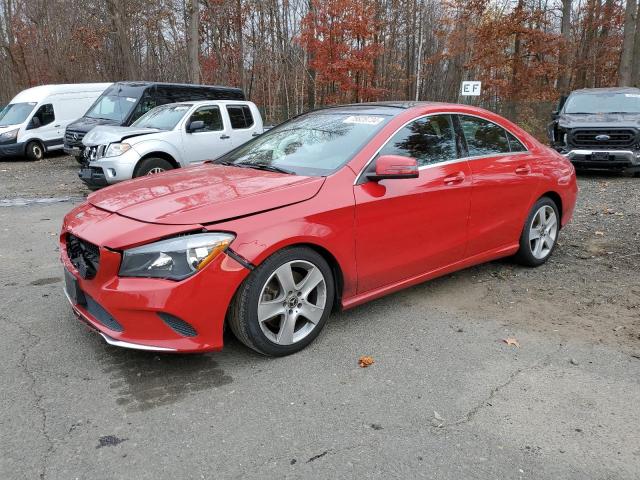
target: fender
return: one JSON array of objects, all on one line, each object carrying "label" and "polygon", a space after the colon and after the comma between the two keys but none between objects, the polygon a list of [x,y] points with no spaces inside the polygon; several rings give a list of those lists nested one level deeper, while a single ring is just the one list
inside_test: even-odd
[{"label": "fender", "polygon": [[185,166],[180,152],[178,148],[170,143],[164,140],[156,138],[145,138],[142,140],[132,144],[132,148],[140,155],[141,159],[144,157],[154,153],[162,153],[171,156],[181,167]]}]

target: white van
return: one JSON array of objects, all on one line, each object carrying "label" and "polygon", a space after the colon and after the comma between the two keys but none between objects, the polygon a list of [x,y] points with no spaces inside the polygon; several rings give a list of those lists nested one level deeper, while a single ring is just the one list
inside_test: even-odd
[{"label": "white van", "polygon": [[83,115],[111,83],[89,83],[83,84],[44,85],[24,90],[14,97],[12,101],[0,111],[0,157],[26,157],[32,160],[40,160],[46,152],[63,148],[63,138],[66,126]]}]

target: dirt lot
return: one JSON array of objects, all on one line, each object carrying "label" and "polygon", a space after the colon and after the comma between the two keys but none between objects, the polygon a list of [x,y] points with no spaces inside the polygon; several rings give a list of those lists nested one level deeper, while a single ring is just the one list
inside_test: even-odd
[{"label": "dirt lot", "polygon": [[[332,316],[320,337],[305,351],[283,359],[268,359],[252,353],[229,336],[223,352],[189,356],[162,356],[113,348],[77,323],[64,297],[56,240],[62,216],[89,192],[76,177],[76,161],[60,155],[37,162],[0,162],[0,334],[2,401],[0,412],[0,478],[309,478],[560,479],[640,479],[640,180],[614,175],[581,175],[579,201],[573,222],[562,233],[553,258],[542,268],[526,269],[503,260],[450,275]],[[376,363],[365,370],[357,367],[358,356],[372,355]],[[507,346],[500,339],[517,337],[521,348]]]}]

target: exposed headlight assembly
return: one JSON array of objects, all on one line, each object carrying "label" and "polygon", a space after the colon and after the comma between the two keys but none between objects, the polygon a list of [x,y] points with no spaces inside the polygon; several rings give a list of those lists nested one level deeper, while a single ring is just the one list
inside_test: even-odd
[{"label": "exposed headlight assembly", "polygon": [[232,233],[221,232],[188,235],[160,241],[134,248],[124,251],[119,276],[126,277],[140,277],[161,278],[175,280],[182,280],[194,274],[203,268],[221,253],[226,250],[235,237]]},{"label": "exposed headlight assembly", "polygon": [[19,129],[13,129],[15,130],[8,131],[1,134],[0,135],[0,142],[8,142],[16,139],[18,134]]},{"label": "exposed headlight assembly", "polygon": [[131,149],[131,145],[127,143],[112,143],[108,145],[103,157],[112,157],[119,156]]}]

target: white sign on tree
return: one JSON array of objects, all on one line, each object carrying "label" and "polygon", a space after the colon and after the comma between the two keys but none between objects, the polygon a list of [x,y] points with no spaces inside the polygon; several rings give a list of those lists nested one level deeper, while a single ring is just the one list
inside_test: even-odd
[{"label": "white sign on tree", "polygon": [[461,86],[461,90],[460,94],[463,96],[479,96],[481,93],[481,81],[463,81]]}]

